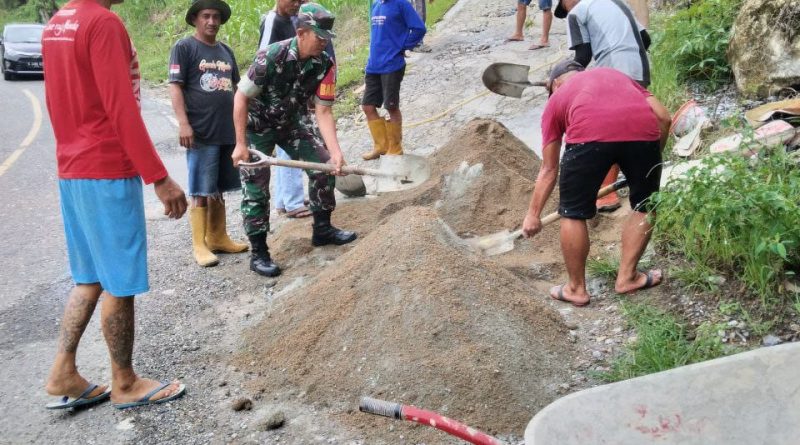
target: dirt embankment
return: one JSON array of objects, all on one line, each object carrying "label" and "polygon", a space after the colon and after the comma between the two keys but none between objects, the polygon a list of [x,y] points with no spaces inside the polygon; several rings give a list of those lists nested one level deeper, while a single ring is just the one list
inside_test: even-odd
[{"label": "dirt embankment", "polygon": [[[248,333],[246,351],[238,361],[259,376],[251,385],[268,393],[301,392],[306,402],[324,408],[347,425],[368,433],[372,444],[377,434],[388,443],[397,443],[397,434],[385,433],[385,420],[351,412],[361,394],[434,409],[497,435],[519,435],[532,414],[556,398],[558,384],[568,378],[571,358],[575,356],[561,316],[539,299],[531,298],[531,288],[505,263],[474,255],[459,240],[458,235],[487,233],[520,225],[539,165],[538,159],[502,125],[490,120],[474,120],[431,158],[432,178],[416,189],[352,202],[337,211],[336,220],[345,227],[358,229],[363,236],[350,250],[338,257],[308,285],[280,298],[259,326]],[[288,248],[307,232],[306,225],[285,226],[273,241],[278,259],[299,264],[304,251]],[[412,429],[410,442],[441,443],[443,435],[422,428]]]}]

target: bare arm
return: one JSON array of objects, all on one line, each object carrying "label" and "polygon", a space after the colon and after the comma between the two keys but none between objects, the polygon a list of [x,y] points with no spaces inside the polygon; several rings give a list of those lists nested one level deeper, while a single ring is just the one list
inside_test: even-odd
[{"label": "bare arm", "polygon": [[542,227],[540,217],[545,204],[549,198],[555,186],[558,175],[559,158],[561,145],[561,138],[545,146],[543,150],[543,160],[539,171],[527,214],[523,222],[523,235],[527,238],[534,236],[541,231]]},{"label": "bare arm", "polygon": [[338,140],[335,122],[332,111],[333,107],[317,103],[315,106],[315,115],[320,131],[323,140],[331,156],[331,163],[338,168],[333,174],[340,174],[340,169],[344,164],[344,160]]},{"label": "bare arm", "polygon": [[233,118],[235,130],[236,144],[232,156],[234,166],[238,166],[239,162],[247,162],[250,158],[246,131],[248,115],[248,107],[249,99],[242,91],[237,91],[234,96],[234,103]]},{"label": "bare arm", "polygon": [[666,145],[669,136],[669,132],[672,122],[671,116],[669,112],[660,102],[655,96],[648,96],[647,101],[657,118],[659,126],[661,132],[660,145],[662,151]]},{"label": "bare arm", "polygon": [[179,125],[179,141],[180,145],[186,148],[193,148],[193,130],[188,120],[186,110],[182,84],[173,82],[169,84],[169,91],[171,99],[172,107]]}]

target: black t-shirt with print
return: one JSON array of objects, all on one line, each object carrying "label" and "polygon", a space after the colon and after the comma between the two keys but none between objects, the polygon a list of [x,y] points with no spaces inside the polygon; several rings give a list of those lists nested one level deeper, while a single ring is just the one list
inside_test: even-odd
[{"label": "black t-shirt with print", "polygon": [[187,37],[177,42],[171,51],[169,65],[169,82],[182,84],[187,115],[197,143],[215,145],[235,144],[235,135],[233,123],[233,104],[234,90],[240,79],[238,69],[232,49],[219,41],[213,46],[204,43],[193,37]]}]

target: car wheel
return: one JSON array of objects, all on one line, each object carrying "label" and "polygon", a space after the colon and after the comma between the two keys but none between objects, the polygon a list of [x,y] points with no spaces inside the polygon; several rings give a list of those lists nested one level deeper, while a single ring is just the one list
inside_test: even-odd
[{"label": "car wheel", "polygon": [[7,71],[6,68],[6,63],[5,59],[1,59],[3,60],[0,60],[0,70],[2,70],[4,80],[8,81],[13,79],[13,74]]}]

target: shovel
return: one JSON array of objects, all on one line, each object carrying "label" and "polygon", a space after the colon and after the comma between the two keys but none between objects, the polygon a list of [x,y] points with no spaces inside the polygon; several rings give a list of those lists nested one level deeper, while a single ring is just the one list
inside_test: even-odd
[{"label": "shovel", "polygon": [[[381,192],[403,190],[414,187],[427,180],[430,174],[430,169],[424,158],[412,155],[404,155],[400,156],[382,156],[379,169],[373,169],[356,166],[345,165],[340,170],[348,176],[337,177],[337,189],[348,196],[365,196],[369,187],[373,192]],[[240,167],[251,168],[259,168],[272,165],[331,173],[336,169],[332,164],[280,159],[267,156],[256,150],[250,149],[251,158],[256,160],[252,162],[240,162]],[[370,177],[366,184],[362,176]],[[338,178],[347,178],[342,181]]]},{"label": "shovel", "polygon": [[[506,230],[482,237],[470,238],[464,240],[471,249],[487,256],[493,256],[508,252],[514,249],[514,243],[516,239],[522,236],[522,228],[513,232]],[[614,183],[599,190],[597,197],[598,199],[627,186],[627,180],[621,179]],[[557,221],[560,217],[559,213],[554,212],[541,219],[542,226],[546,226],[553,222]]]},{"label": "shovel", "polygon": [[485,69],[482,76],[482,80],[485,86],[491,91],[498,94],[511,97],[520,98],[525,88],[532,86],[546,87],[546,82],[541,81],[532,83],[528,80],[529,66],[525,65],[506,63],[493,63]]}]

